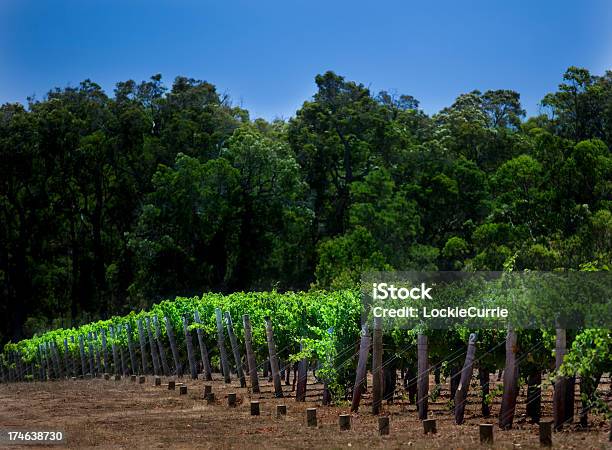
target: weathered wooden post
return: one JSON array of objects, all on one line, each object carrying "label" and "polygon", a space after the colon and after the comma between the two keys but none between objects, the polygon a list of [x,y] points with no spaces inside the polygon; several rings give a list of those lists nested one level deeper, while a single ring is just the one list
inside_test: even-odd
[{"label": "weathered wooden post", "polygon": [[[71,353],[71,359],[72,377],[76,377],[77,376],[78,366],[76,351],[72,352]],[[76,343],[74,335],[70,335],[70,341],[74,349],[76,347]]]},{"label": "weathered wooden post", "polygon": [[109,373],[110,373],[109,367],[110,365],[108,357],[108,354],[107,339],[105,330],[101,330],[101,331],[102,348],[103,352],[104,372]]},{"label": "weathered wooden post", "polygon": [[276,405],[276,416],[277,418],[281,418],[282,416],[286,416],[287,412],[287,406],[283,404],[284,405]]},{"label": "weathered wooden post", "polygon": [[473,366],[476,348],[476,334],[471,332],[469,339],[465,362],[461,374],[460,382],[455,393],[454,403],[455,405],[455,422],[459,425],[463,423],[464,419],[464,412],[470,383],[473,373]]},{"label": "weathered wooden post", "polygon": [[166,330],[168,337],[175,366],[176,375],[181,378],[183,375],[182,365],[180,361],[179,355],[174,332],[173,327],[171,322],[167,316],[164,317],[166,328]]},{"label": "weathered wooden post", "polygon": [[542,379],[540,370],[536,368],[528,375],[527,382],[527,388],[526,411],[527,416],[531,418],[535,423],[539,423],[541,412],[541,385]]},{"label": "weathered wooden post", "polygon": [[89,332],[87,337],[88,337],[87,341],[88,345],[89,359],[89,368],[90,372],[94,377],[96,374],[94,360],[94,353],[92,341],[92,334],[93,333]]},{"label": "weathered wooden post", "polygon": [[427,419],[428,411],[429,370],[428,355],[428,339],[426,335],[418,334],[417,339],[418,374],[417,375],[417,404],[419,419],[423,420]]},{"label": "weathered wooden post", "polygon": [[357,364],[355,383],[353,388],[351,410],[353,412],[357,412],[359,407],[361,396],[364,389],[367,373],[367,362],[369,354],[370,340],[367,322],[362,325],[359,352],[358,366]]},{"label": "weathered wooden post", "polygon": [[121,373],[119,369],[118,353],[117,351],[115,334],[113,326],[109,326],[109,330],[111,338],[111,345],[113,357],[113,362],[114,374],[118,374]]},{"label": "weathered wooden post", "polygon": [[128,322],[125,326],[126,336],[127,334],[128,349],[130,357],[131,370],[131,374],[135,374],[138,373],[138,369],[135,352],[133,339],[132,336],[132,331],[131,327]]},{"label": "weathered wooden post", "polygon": [[240,350],[238,344],[237,339],[234,333],[233,324],[230,312],[226,311],[225,313],[226,325],[229,338],[236,366],[236,372],[239,379],[241,387],[246,387],[246,382],[241,360]]},{"label": "weathered wooden post", "polygon": [[140,348],[141,352],[142,374],[147,374],[149,371],[147,360],[146,342],[146,338],[144,333],[142,320],[140,317],[137,321],[137,323],[139,338]]},{"label": "weathered wooden post", "polygon": [[372,386],[372,412],[375,416],[381,412],[382,400],[383,377],[382,368],[382,355],[383,351],[382,332],[382,317],[375,317],[374,320],[373,339],[372,352],[372,375],[373,379]]},{"label": "weathered wooden post", "polygon": [[[298,363],[298,371],[296,393],[296,401],[304,402],[306,400],[307,380],[307,376],[308,362],[306,358],[302,358]],[[303,345],[304,344],[300,343],[300,352],[303,351]]]},{"label": "weathered wooden post", "polygon": [[206,396],[207,404],[210,405],[215,404],[215,395],[213,392],[209,392]]},{"label": "weathered wooden post", "polygon": [[[118,344],[118,348],[120,357],[121,367],[121,372],[125,377],[128,373],[128,366],[124,347],[123,345],[120,341]],[[122,325],[119,325],[116,331],[118,337],[120,334],[122,329]]]},{"label": "weathered wooden post", "polygon": [[493,433],[493,425],[491,424],[480,424],[479,427],[480,443],[483,444],[493,444],[494,440]]},{"label": "weathered wooden post", "polygon": [[490,376],[490,372],[486,367],[480,366],[478,370],[479,382],[481,389],[482,393],[481,402],[481,412],[484,417],[489,417],[490,413],[490,407],[487,398],[489,394]]},{"label": "weathered wooden post", "polygon": [[160,376],[155,376],[154,381],[154,386],[161,386],[161,381],[162,381]]},{"label": "weathered wooden post", "polygon": [[[205,380],[210,381],[212,380],[212,369],[207,348],[204,339],[204,331],[198,327],[196,331],[198,342],[200,349],[200,354],[202,362],[203,372]],[[194,312],[194,320],[196,324],[201,324],[199,314],[196,309]]]},{"label": "weathered wooden post", "polygon": [[187,386],[183,384],[179,388],[179,395],[186,395],[187,393]]},{"label": "weathered wooden post", "polygon": [[390,429],[389,420],[389,416],[383,416],[378,418],[378,429],[379,435],[389,435]]},{"label": "weathered wooden post", "polygon": [[150,349],[152,362],[153,365],[154,375],[157,376],[161,375],[161,371],[159,359],[157,349],[157,345],[153,337],[151,329],[150,317],[146,317],[143,325],[146,329],[146,336],[147,334]]},{"label": "weathered wooden post", "polygon": [[83,335],[79,333],[79,346],[81,361],[82,376],[85,378],[87,370],[86,368],[85,357],[84,346],[84,342]]},{"label": "weathered wooden post", "polygon": [[228,406],[231,407],[235,407],[236,405],[237,398],[237,394],[232,392],[233,393],[228,393]]},{"label": "weathered wooden post", "polygon": [[252,416],[259,416],[260,414],[260,406],[259,401],[251,401],[250,404],[250,412]]},{"label": "weathered wooden post", "polygon": [[517,346],[517,336],[515,331],[510,327],[507,332],[505,353],[505,367],[503,375],[503,393],[499,421],[499,425],[501,429],[508,429],[512,428],[518,392],[518,380],[519,368],[516,360]]},{"label": "weathered wooden post", "polygon": [[424,434],[433,433],[431,434],[436,434],[437,432],[436,419],[424,419],[422,423],[423,423]]},{"label": "weathered wooden post", "polygon": [[269,356],[273,380],[275,393],[275,397],[279,398],[283,397],[283,394],[280,376],[278,357],[277,358],[276,348],[274,340],[273,329],[270,316],[264,317],[265,323],[267,340],[269,352]]},{"label": "weathered wooden post", "polygon": [[95,356],[95,361],[96,373],[99,374],[103,373],[101,357],[100,353],[100,349],[97,332],[93,332],[93,341]]},{"label": "weathered wooden post", "polygon": [[64,345],[63,350],[63,355],[65,371],[65,375],[66,377],[70,377],[73,373],[73,369],[70,364],[69,359],[69,350],[67,337],[62,340]]},{"label": "weathered wooden post", "polygon": [[168,365],[167,358],[163,343],[161,331],[158,319],[155,314],[153,317],[153,322],[155,334],[159,352],[159,356],[161,363],[161,368],[164,376],[169,376],[171,372]]},{"label": "weathered wooden post", "polygon": [[[567,396],[566,392],[567,388],[566,378],[557,373],[554,383],[553,402],[553,410],[554,428],[556,432],[562,430],[566,415],[566,404]],[[555,358],[555,369],[558,372],[563,362],[566,351],[566,330],[561,328],[556,328],[556,335]]]},{"label": "weathered wooden post", "polygon": [[342,431],[347,431],[351,429],[351,415],[349,414],[343,414],[339,415],[339,429]]},{"label": "weathered wooden post", "polygon": [[541,446],[552,446],[552,429],[553,421],[540,421],[539,426],[539,441]]},{"label": "weathered wooden post", "polygon": [[140,375],[139,378],[139,384],[143,384],[146,382],[146,378],[145,375]]},{"label": "weathered wooden post", "polygon": [[195,360],[191,331],[188,324],[187,317],[183,316],[182,318],[183,324],[183,328],[185,337],[185,341],[187,352],[190,369],[191,377],[193,379],[197,379],[198,375]]},{"label": "weathered wooden post", "polygon": [[175,390],[176,384],[177,383],[173,380],[169,380],[168,383],[168,390]]},{"label": "weathered wooden post", "polygon": [[217,340],[221,363],[221,367],[223,374],[225,383],[231,383],[230,372],[228,360],[224,342],[224,335],[221,310],[219,308],[215,308],[215,314],[217,330]]},{"label": "weathered wooden post", "polygon": [[306,409],[307,421],[307,426],[312,427],[316,427],[317,425],[317,409],[315,408],[308,408]]},{"label": "weathered wooden post", "polygon": [[203,397],[206,398],[207,394],[211,393],[212,391],[212,386],[210,385],[205,385],[203,391]]},{"label": "weathered wooden post", "polygon": [[255,357],[252,346],[252,331],[250,319],[249,315],[245,314],[243,317],[243,322],[247,360],[250,378],[251,385],[251,389],[253,393],[259,393],[260,391],[259,382]]}]

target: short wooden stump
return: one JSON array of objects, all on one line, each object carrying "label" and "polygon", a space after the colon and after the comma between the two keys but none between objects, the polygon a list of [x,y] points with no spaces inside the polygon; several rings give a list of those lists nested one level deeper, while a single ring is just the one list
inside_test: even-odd
[{"label": "short wooden stump", "polygon": [[351,415],[349,414],[341,414],[343,415],[339,415],[339,429],[342,431],[350,430],[351,428]]},{"label": "short wooden stump", "polygon": [[427,419],[423,420],[423,425],[424,433],[426,434],[431,433],[433,434],[437,433],[436,420],[434,419]]},{"label": "short wooden stump", "polygon": [[479,426],[480,442],[483,444],[493,444],[494,439],[493,436],[493,425],[491,424],[480,424]]},{"label": "short wooden stump", "polygon": [[389,423],[389,417],[387,416],[383,416],[378,418],[378,427],[379,435],[389,435],[390,430]]},{"label": "short wooden stump", "polygon": [[236,405],[237,396],[236,393],[228,393],[228,398],[227,396],[228,402],[228,406],[231,407],[235,407]]},{"label": "short wooden stump", "polygon": [[315,408],[307,408],[306,410],[307,424],[310,427],[316,427],[317,425],[317,409]]},{"label": "short wooden stump", "polygon": [[285,405],[276,405],[276,416],[277,418],[281,418],[282,416],[286,416],[287,412],[287,406]]},{"label": "short wooden stump", "polygon": [[170,380],[168,383],[168,390],[175,390],[175,382],[174,380]]},{"label": "short wooden stump", "polygon": [[251,401],[250,406],[250,412],[252,416],[259,416],[260,414],[260,405],[259,401]]},{"label": "short wooden stump", "polygon": [[186,395],[187,393],[187,386],[185,385],[181,385],[179,388],[179,395]]}]

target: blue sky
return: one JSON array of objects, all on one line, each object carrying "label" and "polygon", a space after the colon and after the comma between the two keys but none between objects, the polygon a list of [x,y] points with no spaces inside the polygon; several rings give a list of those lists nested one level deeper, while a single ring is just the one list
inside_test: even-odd
[{"label": "blue sky", "polygon": [[372,1],[317,0],[251,1],[225,0],[215,1],[65,0],[0,0],[0,102],[24,102],[29,94],[41,99],[51,87],[73,85],[88,77],[111,93],[116,81],[131,79],[142,80],[161,72],[168,85],[179,74],[215,83],[219,91],[230,94],[234,102],[250,110],[252,117],[290,117],[315,91],[314,76],[329,69],[376,90],[385,89],[415,96],[429,114],[449,105],[458,94],[475,89],[511,88],[521,93],[524,107],[532,114],[538,113],[538,101],[560,83],[563,71],[570,65],[583,66],[598,74],[612,67],[612,2],[608,0],[576,0]]}]

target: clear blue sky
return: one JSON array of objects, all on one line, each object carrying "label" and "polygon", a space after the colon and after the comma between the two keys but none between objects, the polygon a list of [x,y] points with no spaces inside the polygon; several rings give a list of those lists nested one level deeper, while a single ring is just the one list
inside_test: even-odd
[{"label": "clear blue sky", "polygon": [[33,94],[40,99],[51,87],[73,85],[89,77],[111,94],[115,81],[131,79],[142,80],[160,72],[169,85],[177,74],[209,81],[251,111],[253,117],[289,117],[315,91],[314,76],[329,69],[366,85],[375,91],[386,89],[415,96],[430,114],[451,103],[458,94],[475,89],[509,88],[519,91],[530,114],[537,113],[538,102],[560,82],[563,71],[570,65],[583,66],[598,74],[612,67],[612,2],[608,0],[481,0],[362,1],[327,0],[239,1],[233,0],[203,1],[77,0],[0,0],[0,103],[20,101]]}]

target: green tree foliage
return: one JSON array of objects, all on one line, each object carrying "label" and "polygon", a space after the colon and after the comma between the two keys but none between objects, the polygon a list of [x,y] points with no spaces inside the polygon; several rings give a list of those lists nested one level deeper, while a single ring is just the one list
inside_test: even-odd
[{"label": "green tree foliage", "polygon": [[420,270],[493,270],[610,268],[612,257],[612,72],[599,76],[571,66],[565,74],[558,90],[543,97],[544,114],[526,119],[518,92],[503,89],[461,94],[450,106],[429,118],[413,96],[385,91],[375,94],[363,85],[329,71],[315,78],[317,89],[289,121],[253,119],[208,82],[178,76],[168,88],[159,74],[139,83],[129,80],[118,83],[111,97],[90,79],[70,88],[52,90],[41,100],[31,99],[27,105],[5,104],[0,109],[0,342],[61,326],[71,326],[124,313],[169,297],[244,290],[298,290],[354,286],[363,271],[375,269]]}]

